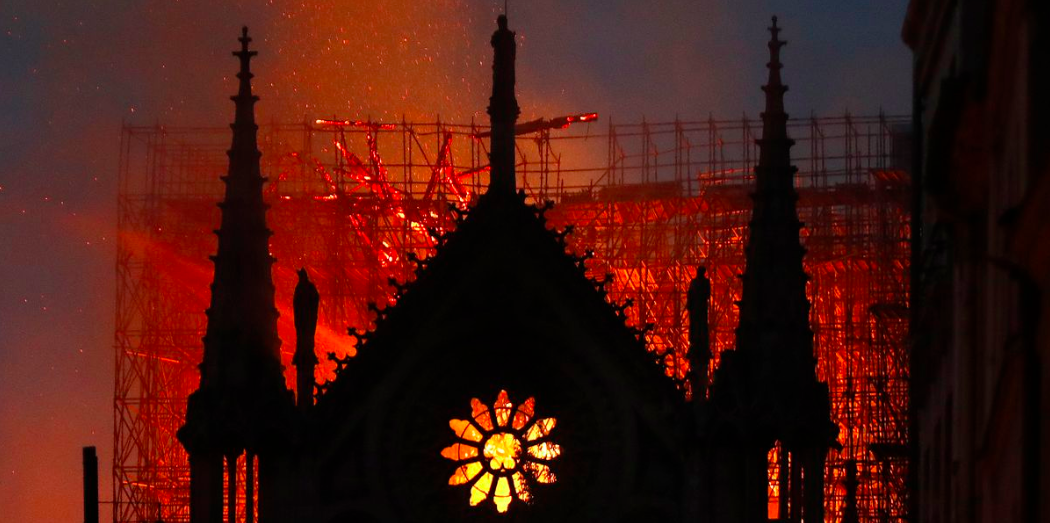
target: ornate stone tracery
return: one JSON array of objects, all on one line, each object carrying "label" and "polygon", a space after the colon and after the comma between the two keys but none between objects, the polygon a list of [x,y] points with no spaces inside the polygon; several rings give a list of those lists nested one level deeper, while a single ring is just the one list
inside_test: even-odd
[{"label": "ornate stone tracery", "polygon": [[441,456],[457,462],[456,472],[448,480],[449,485],[465,485],[470,487],[470,504],[475,507],[490,498],[499,512],[506,512],[514,499],[527,503],[532,500],[532,491],[535,485],[556,483],[557,478],[550,466],[552,461],[561,455],[561,446],[553,441],[551,434],[556,424],[556,418],[540,418],[535,415],[535,399],[531,397],[515,407],[507,392],[502,389],[491,409],[477,398],[471,400],[472,413],[470,420],[452,419],[449,424],[459,441],[441,451]]}]

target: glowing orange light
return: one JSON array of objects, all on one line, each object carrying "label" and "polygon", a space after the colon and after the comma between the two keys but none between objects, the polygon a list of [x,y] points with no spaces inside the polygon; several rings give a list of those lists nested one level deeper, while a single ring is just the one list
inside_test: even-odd
[{"label": "glowing orange light", "polygon": [[396,129],[396,126],[392,124],[382,124],[373,122],[358,120],[352,120],[316,119],[315,122],[316,125],[365,128],[370,128],[386,130],[391,130]]},{"label": "glowing orange light", "polygon": [[516,461],[521,451],[521,444],[511,433],[500,433],[492,436],[486,441],[484,448],[484,454],[485,458],[490,460],[489,465],[492,470],[513,470],[516,466]]},{"label": "glowing orange light", "polygon": [[548,463],[562,454],[560,446],[550,441],[549,436],[556,423],[554,418],[535,418],[535,398],[529,398],[515,408],[505,390],[500,392],[491,409],[477,398],[471,399],[471,420],[451,419],[449,424],[459,441],[441,451],[441,456],[461,463],[447,482],[453,486],[470,485],[470,506],[477,506],[490,498],[499,513],[505,513],[515,499],[526,503],[532,500],[530,483],[556,483],[556,478]]}]

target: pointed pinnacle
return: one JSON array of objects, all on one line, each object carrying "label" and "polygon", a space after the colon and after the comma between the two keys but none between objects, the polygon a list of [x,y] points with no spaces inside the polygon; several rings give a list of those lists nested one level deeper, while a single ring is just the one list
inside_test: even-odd
[{"label": "pointed pinnacle", "polygon": [[249,43],[253,40],[248,34],[248,26],[242,26],[242,34],[238,39],[241,44],[241,49],[232,53],[236,57],[240,58],[241,62],[241,72],[250,74],[250,59],[258,54],[257,51],[249,50]]},{"label": "pointed pinnacle", "polygon": [[787,42],[779,39],[780,28],[777,24],[777,16],[772,16],[772,26],[768,28],[771,33],[771,39],[768,45],[769,49],[770,57],[767,67],[769,70],[769,75],[767,83],[763,88],[767,93],[771,90],[786,89],[782,84],[780,72],[782,68],[779,54],[781,49]]}]

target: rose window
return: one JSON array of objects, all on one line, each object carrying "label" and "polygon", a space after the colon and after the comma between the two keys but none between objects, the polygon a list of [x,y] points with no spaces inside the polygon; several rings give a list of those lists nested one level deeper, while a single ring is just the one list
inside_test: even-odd
[{"label": "rose window", "polygon": [[535,418],[535,398],[529,398],[515,408],[506,391],[501,391],[491,409],[476,398],[471,400],[472,413],[470,420],[450,419],[450,425],[457,438],[456,442],[442,451],[441,455],[458,463],[458,467],[449,480],[449,485],[470,487],[470,506],[477,506],[490,498],[500,514],[506,512],[513,501],[530,502],[532,498],[530,487],[538,483],[554,483],[556,479],[548,464],[561,454],[560,446],[551,441],[550,434],[556,423],[555,418]]}]

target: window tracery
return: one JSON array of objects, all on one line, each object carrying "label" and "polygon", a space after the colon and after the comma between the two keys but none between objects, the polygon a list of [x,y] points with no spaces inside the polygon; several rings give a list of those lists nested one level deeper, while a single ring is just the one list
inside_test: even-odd
[{"label": "window tracery", "polygon": [[442,450],[441,455],[460,464],[447,482],[453,486],[466,485],[470,490],[470,506],[477,506],[490,498],[500,514],[506,512],[514,499],[528,504],[532,499],[532,485],[556,483],[557,479],[549,464],[561,454],[561,447],[551,439],[551,433],[557,422],[555,418],[536,418],[535,413],[535,399],[531,397],[515,407],[505,390],[501,390],[491,408],[476,398],[471,400],[471,418],[467,420],[453,419],[448,422],[456,437],[456,442]]}]

